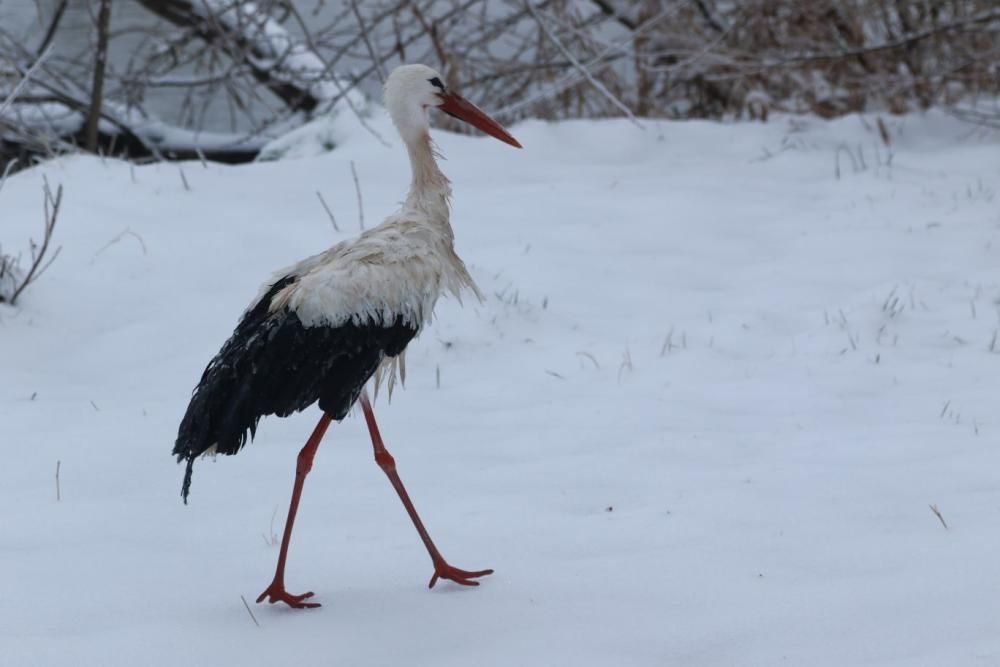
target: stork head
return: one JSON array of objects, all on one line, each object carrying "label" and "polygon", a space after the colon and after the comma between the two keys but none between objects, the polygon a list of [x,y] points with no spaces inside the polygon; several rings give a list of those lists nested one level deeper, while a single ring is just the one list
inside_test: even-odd
[{"label": "stork head", "polygon": [[504,142],[518,148],[522,147],[502,126],[477,107],[444,85],[442,76],[432,68],[419,64],[398,66],[389,76],[384,86],[384,101],[394,123],[405,141],[410,144],[429,131],[430,110],[435,108],[463,121]]}]

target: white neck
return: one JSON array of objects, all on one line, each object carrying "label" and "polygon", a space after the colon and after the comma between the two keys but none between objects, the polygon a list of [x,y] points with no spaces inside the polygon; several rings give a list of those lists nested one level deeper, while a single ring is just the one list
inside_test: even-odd
[{"label": "white neck", "polygon": [[422,213],[435,222],[439,222],[450,228],[449,220],[450,216],[449,203],[451,193],[450,182],[437,166],[436,153],[428,132],[425,130],[406,142],[412,170],[412,182],[404,206]]}]

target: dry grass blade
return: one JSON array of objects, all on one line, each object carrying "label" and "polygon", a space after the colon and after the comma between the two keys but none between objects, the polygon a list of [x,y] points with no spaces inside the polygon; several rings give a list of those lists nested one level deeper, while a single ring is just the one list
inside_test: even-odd
[{"label": "dry grass blade", "polygon": [[260,625],[248,604],[244,596],[240,595],[241,599],[247,611],[255,625],[256,625],[259,629]]},{"label": "dry grass blade", "polygon": [[632,372],[634,368],[630,352],[630,351],[627,347],[624,353],[621,364],[618,370],[617,380],[620,385],[624,372]]},{"label": "dry grass blade", "polygon": [[600,369],[600,365],[594,355],[586,351],[578,351],[576,354],[581,357],[585,358],[591,361],[596,369]]},{"label": "dry grass blade", "polygon": [[147,247],[142,237],[129,228],[127,228],[114,237],[95,252],[90,262],[92,264],[96,261],[99,256],[109,248],[123,240],[126,237],[134,238],[140,245],[143,256],[148,254]]},{"label": "dry grass blade", "polygon": [[278,510],[278,506],[275,506],[270,522],[268,535],[261,534],[265,544],[270,547],[278,546],[279,540],[274,528],[274,524]]},{"label": "dry grass blade", "polygon": [[335,230],[335,231],[339,232],[340,230],[334,215],[332,211],[326,202],[320,191],[316,190],[316,194],[321,204],[328,216]]},{"label": "dry grass blade", "polygon": [[947,530],[948,526],[942,514],[936,505],[937,504],[930,504],[929,507],[933,513],[937,516],[943,527]]},{"label": "dry grass blade", "polygon": [[676,346],[673,342],[674,328],[675,327],[671,327],[666,336],[660,350],[660,357],[663,357],[670,353]]},{"label": "dry grass blade", "polygon": [[350,160],[350,166],[356,191],[358,205],[359,223],[361,230],[365,229],[364,217],[363,200],[358,176],[354,161]]},{"label": "dry grass blade", "polygon": [[11,173],[19,161],[16,157],[7,163],[7,164],[3,171],[0,175],[0,192],[2,192],[4,186],[10,173]]}]

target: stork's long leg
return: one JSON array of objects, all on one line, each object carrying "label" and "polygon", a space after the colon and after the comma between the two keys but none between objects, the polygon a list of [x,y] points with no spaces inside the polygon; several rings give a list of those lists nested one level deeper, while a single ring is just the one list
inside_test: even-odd
[{"label": "stork's long leg", "polygon": [[297,459],[295,480],[275,573],[273,581],[263,593],[255,601],[259,603],[267,597],[270,604],[281,601],[295,608],[312,608],[322,606],[318,603],[308,603],[303,601],[313,596],[313,592],[297,595],[289,594],[284,588],[284,574],[288,548],[305,478],[311,470],[316,451],[331,421],[330,416],[324,413],[309,439],[299,453]]},{"label": "stork's long leg", "polygon": [[407,491],[397,473],[394,459],[384,446],[366,390],[362,390],[360,401],[371,436],[376,462],[385,473],[399,496],[426,547],[434,565],[435,571],[429,583],[429,588],[433,588],[439,578],[450,580],[462,585],[476,586],[480,584],[472,579],[492,574],[493,570],[468,571],[450,566],[441,555],[430,537],[408,495]]}]

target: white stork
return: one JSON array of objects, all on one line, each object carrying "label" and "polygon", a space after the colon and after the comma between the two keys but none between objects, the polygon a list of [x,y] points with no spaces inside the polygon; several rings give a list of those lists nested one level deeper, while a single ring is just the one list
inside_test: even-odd
[{"label": "white stork", "polygon": [[364,384],[373,376],[391,382],[405,370],[402,361],[405,348],[428,321],[440,294],[447,292],[459,298],[465,289],[479,296],[476,285],[454,249],[449,214],[450,183],[438,167],[429,133],[429,112],[434,107],[520,149],[520,144],[490,117],[443,84],[440,74],[422,64],[395,68],[384,85],[385,104],[407,148],[412,169],[412,183],[402,207],[380,225],[274,274],[245,312],[231,337],[206,367],[180,426],[173,453],[187,464],[181,495],[187,503],[194,460],[205,453],[236,454],[254,434],[259,420],[266,415],[286,416],[318,403],[324,414],[298,456],[294,486],[274,579],[256,601],[283,602],[298,609],[320,605],[305,601],[314,594],[289,595],[284,586],[284,573],[290,537],[303,485],[321,440],[331,420],[342,420],[359,399],[373,443],[375,459],[397,492],[428,551],[434,567],[430,588],[439,578],[470,586],[493,570],[467,571],[450,566],[434,545],[411,502],[380,435]]}]

